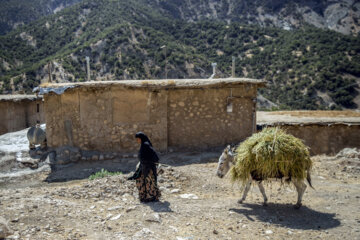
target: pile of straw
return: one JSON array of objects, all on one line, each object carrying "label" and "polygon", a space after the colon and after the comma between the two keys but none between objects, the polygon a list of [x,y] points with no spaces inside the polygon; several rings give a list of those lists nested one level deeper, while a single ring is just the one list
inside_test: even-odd
[{"label": "pile of straw", "polygon": [[233,181],[238,180],[245,182],[249,179],[250,173],[255,171],[257,176],[259,176],[264,180],[276,177],[280,175],[289,178],[293,178],[301,180],[305,179],[312,166],[308,148],[301,140],[293,136],[278,128],[265,128],[264,130],[258,133],[254,134],[243,142],[240,145],[236,150],[236,162],[231,171],[231,177]]}]

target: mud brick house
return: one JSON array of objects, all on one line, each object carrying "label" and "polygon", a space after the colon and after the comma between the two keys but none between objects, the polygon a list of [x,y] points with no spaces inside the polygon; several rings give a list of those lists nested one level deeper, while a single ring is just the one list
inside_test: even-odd
[{"label": "mud brick house", "polygon": [[74,83],[50,84],[40,88],[40,93],[44,94],[48,145],[53,147],[66,146],[73,146],[85,150],[107,151],[127,153],[136,151],[138,147],[134,138],[136,132],[143,131],[150,137],[156,149],[160,151],[201,150],[222,146],[229,143],[237,143],[249,136],[256,130],[256,104],[257,88],[265,86],[265,82],[261,80],[238,78],[221,79],[162,80],[138,80]]},{"label": "mud brick house", "polygon": [[310,147],[310,153],[313,155],[323,154],[332,155],[336,154],[341,150],[345,148],[360,148],[360,112],[350,111],[282,111],[278,112],[257,112],[257,121],[258,127],[279,127],[285,130],[289,133],[303,140],[306,145]]},{"label": "mud brick house", "polygon": [[42,97],[38,97],[34,95],[0,95],[0,135],[5,133],[17,131],[28,127],[33,126],[39,121],[41,123],[45,123],[45,118],[43,108],[43,104]]}]

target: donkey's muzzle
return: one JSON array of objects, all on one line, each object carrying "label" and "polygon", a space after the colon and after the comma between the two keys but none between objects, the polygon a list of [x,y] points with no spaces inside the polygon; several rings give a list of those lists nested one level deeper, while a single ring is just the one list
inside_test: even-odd
[{"label": "donkey's muzzle", "polygon": [[217,176],[220,178],[223,178],[224,176],[224,174],[218,173],[217,172]]}]

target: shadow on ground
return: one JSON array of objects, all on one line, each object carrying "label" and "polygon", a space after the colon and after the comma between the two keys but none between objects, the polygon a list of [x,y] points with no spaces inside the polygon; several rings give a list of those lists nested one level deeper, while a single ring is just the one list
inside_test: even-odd
[{"label": "shadow on ground", "polygon": [[51,165],[51,171],[45,180],[47,182],[62,182],[74,180],[85,179],[91,175],[104,169],[110,172],[122,172],[123,174],[127,174],[134,171],[137,163],[137,159],[127,159],[127,161],[108,160],[100,161],[96,161],[82,162],[72,163],[64,165]]},{"label": "shadow on ground", "polygon": [[[72,162],[65,164],[59,164],[55,161],[50,160],[50,154],[54,152],[54,149],[47,149],[39,154],[36,153],[42,149],[38,148],[36,150],[22,153],[22,162],[20,163],[17,159],[17,155],[9,156],[4,156],[0,155],[0,186],[12,185],[16,182],[20,182],[22,186],[26,186],[35,185],[42,181],[49,182],[62,182],[85,179],[91,175],[104,169],[110,172],[121,172],[125,174],[135,171],[136,166],[139,161],[137,158],[132,158],[128,157],[124,158],[119,157],[111,160],[91,161],[84,161]],[[160,155],[160,164],[167,166],[174,166],[174,167],[194,164],[198,164],[212,162],[217,162],[221,152],[207,151],[209,152],[177,152],[164,154]],[[41,173],[42,180],[36,178],[36,175]],[[44,178],[42,176],[46,174]]]},{"label": "shadow on ground", "polygon": [[[125,159],[120,159],[97,161],[82,161],[63,165],[57,164],[51,165],[51,171],[45,180],[47,182],[62,182],[74,180],[85,179],[91,175],[104,169],[111,172],[121,172],[125,174],[135,171],[138,160],[137,158],[123,158]],[[180,166],[192,164],[197,164],[211,162],[216,162],[221,153],[216,152],[200,153],[192,153],[187,152],[183,153],[173,153],[165,154],[160,156],[160,164],[164,164],[166,166]]]},{"label": "shadow on ground", "polygon": [[327,229],[334,228],[340,225],[340,221],[335,218],[335,214],[329,213],[325,213],[314,210],[307,207],[303,206],[299,209],[294,209],[293,205],[289,204],[273,204],[269,203],[269,205],[265,207],[261,205],[255,204],[241,204],[245,208],[238,209],[232,208],[230,210],[239,214],[243,215],[251,221],[255,221],[255,219],[259,221],[266,222],[284,227],[287,227],[292,229],[313,230]]},{"label": "shadow on ground", "polygon": [[173,212],[171,208],[170,207],[170,203],[167,201],[163,201],[165,202],[158,201],[160,202],[154,202],[144,203],[148,206],[155,212]]}]

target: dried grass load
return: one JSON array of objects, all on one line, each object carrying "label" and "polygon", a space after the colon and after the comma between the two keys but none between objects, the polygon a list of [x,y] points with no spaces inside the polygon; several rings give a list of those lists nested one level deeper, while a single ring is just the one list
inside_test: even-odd
[{"label": "dried grass load", "polygon": [[308,148],[301,140],[293,136],[278,128],[265,128],[264,130],[258,133],[254,134],[243,142],[240,145],[236,150],[236,162],[231,171],[231,177],[233,181],[239,180],[245,183],[250,177],[250,173],[255,174],[262,179],[285,177],[286,178],[292,178],[300,180],[304,180],[307,176],[307,172],[311,171],[312,164]]}]

